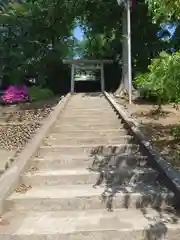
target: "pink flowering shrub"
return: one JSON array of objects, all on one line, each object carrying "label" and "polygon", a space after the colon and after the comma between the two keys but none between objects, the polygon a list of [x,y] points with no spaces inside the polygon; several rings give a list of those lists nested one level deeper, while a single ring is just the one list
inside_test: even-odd
[{"label": "pink flowering shrub", "polygon": [[25,86],[9,86],[2,96],[1,97],[3,101],[4,102],[8,104],[9,103],[23,102],[28,100],[29,98],[28,88]]}]

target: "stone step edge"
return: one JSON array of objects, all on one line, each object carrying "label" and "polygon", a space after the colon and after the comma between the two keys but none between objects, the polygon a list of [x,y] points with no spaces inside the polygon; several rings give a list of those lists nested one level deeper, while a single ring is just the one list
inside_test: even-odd
[{"label": "stone step edge", "polygon": [[[22,177],[26,176],[27,177],[32,177],[36,176],[43,177],[51,177],[66,176],[70,176],[79,175],[79,177],[82,173],[84,175],[95,174],[99,174],[99,171],[97,170],[92,170],[89,168],[86,169],[82,168],[72,168],[74,169],[70,169],[52,170],[37,170],[33,172],[34,171],[29,171],[23,174]],[[136,168],[128,168],[124,170],[128,170],[133,172],[131,173],[146,174],[152,173],[156,173],[159,174],[156,171],[151,168],[144,168],[138,167]],[[114,171],[116,174],[121,173],[121,169],[119,172],[116,168]]]},{"label": "stone step edge", "polygon": [[[120,232],[129,232],[136,235],[136,231],[147,231],[155,237],[157,232],[162,230],[162,225],[157,225],[158,220],[157,213],[151,210],[152,209],[148,210],[149,214],[147,215],[151,218],[146,218],[140,211],[132,209],[128,210],[121,209],[113,212],[101,211],[97,210],[87,211],[83,211],[55,212],[51,211],[45,212],[40,212],[40,213],[31,211],[27,213],[23,212],[6,214],[4,217],[5,220],[10,221],[8,226],[3,230],[3,226],[0,226],[0,237],[7,236],[12,236],[11,227],[13,230],[17,223],[23,221],[24,217],[27,221],[31,218],[36,227],[37,231],[33,233],[28,230],[32,228],[32,224],[25,226],[25,229],[22,228],[22,231],[17,227],[13,234],[18,240],[18,235],[22,240],[22,237],[31,237],[40,235],[43,236],[52,236],[71,234],[80,234],[92,232],[94,233],[92,236],[96,233],[101,235],[103,232],[108,234],[108,231],[112,233],[112,237],[115,233],[119,236],[118,240],[121,237]],[[127,226],[123,227],[121,225],[121,220],[118,225],[115,221],[113,226],[109,227],[105,224],[103,228],[103,224],[97,228],[97,224],[101,222],[100,219],[108,219],[112,221],[115,219],[119,221],[123,215],[125,220],[122,219],[122,225],[127,222]],[[166,223],[167,230],[166,234],[168,234],[170,229],[174,231],[179,229],[179,223],[174,224]],[[46,228],[43,228],[38,224],[39,218],[45,227],[46,224],[47,227],[51,226],[49,233]],[[85,222],[89,220],[89,228],[87,231],[87,222]],[[164,219],[168,218],[168,215],[164,214]],[[61,226],[68,226],[64,230]],[[82,229],[75,228],[82,225]],[[127,240],[131,240],[133,238],[126,238]],[[178,235],[177,238],[172,239],[179,240]],[[13,219],[11,223],[11,215]],[[44,220],[40,218],[44,216]],[[156,228],[152,228],[153,224]],[[50,238],[42,238],[45,239],[52,239]],[[58,228],[57,226],[61,223],[61,224]],[[153,217],[157,217],[154,220]],[[96,224],[93,224],[95,220]],[[98,239],[104,239],[103,237]],[[69,224],[74,222],[74,224]],[[69,221],[67,218],[68,215]],[[130,237],[134,235],[128,236]],[[163,222],[163,220],[160,221]]]},{"label": "stone step edge", "polygon": [[40,146],[39,150],[40,149],[51,149],[58,148],[56,149],[67,148],[84,148],[99,147],[138,147],[139,149],[139,145],[137,144],[103,144],[101,145],[97,144],[99,145],[95,144],[86,144],[88,145],[81,144],[78,144],[74,145],[60,145],[44,146]]},{"label": "stone step edge", "polygon": [[64,135],[64,137],[61,133],[58,137],[59,138],[55,137],[51,136],[51,135],[46,137],[45,140],[63,140],[61,141],[66,140],[88,140],[86,141],[95,139],[98,140],[100,139],[105,140],[103,139],[111,141],[112,140],[116,140],[120,139],[118,140],[127,139],[132,139],[133,137],[133,136],[126,134],[127,135],[111,136],[89,136],[91,137],[81,136],[71,137]]},{"label": "stone step edge", "polygon": [[116,128],[112,129],[100,129],[102,130],[94,129],[89,130],[83,129],[79,129],[67,130],[67,129],[63,131],[61,130],[57,133],[52,133],[53,135],[55,134],[70,133],[72,134],[77,132],[82,133],[80,132],[85,132],[89,133],[90,132],[105,133],[121,132],[126,131],[125,129],[121,128]]},{"label": "stone step edge", "polygon": [[[6,201],[11,201],[16,200],[14,201],[23,200],[34,200],[39,199],[37,200],[47,199],[51,200],[56,199],[70,199],[75,197],[79,198],[80,197],[84,198],[89,197],[98,196],[100,197],[102,193],[105,193],[105,197],[111,195],[111,192],[104,192],[106,185],[107,184],[103,184],[96,188],[94,188],[92,184],[78,185],[72,184],[74,185],[70,185],[62,186],[58,188],[58,190],[56,186],[36,186],[27,190],[26,192],[22,193],[14,192],[8,197]],[[172,196],[173,198],[173,193],[172,193],[166,190],[168,189],[159,188],[155,186],[149,185],[148,189],[148,184],[144,184],[144,186],[142,185],[139,189],[139,191],[136,186],[136,191],[133,191],[133,187],[128,185],[123,185],[122,190],[118,189],[120,190],[115,194],[116,198],[121,197],[128,196],[126,195],[137,196],[149,196],[153,194],[161,195],[163,197]],[[67,192],[73,189],[76,190],[72,196],[69,194],[63,196],[60,194],[64,191]],[[41,188],[41,194],[37,196],[36,195]],[[57,193],[53,196],[52,193]],[[84,195],[84,190],[86,190],[86,192]],[[87,191],[88,188],[88,193]]]},{"label": "stone step edge", "polygon": [[[39,161],[60,161],[65,159],[66,160],[73,160],[71,161],[78,160],[83,160],[85,159],[86,161],[93,160],[92,157],[85,154],[76,155],[72,155],[60,154],[62,155],[58,158],[56,157],[52,157],[55,159],[53,159],[50,157],[37,157],[39,156],[34,157],[32,162]],[[136,154],[131,155],[127,154],[107,154],[109,155],[104,154],[103,156],[105,157],[109,157],[114,156],[119,157],[134,158],[138,160],[147,160],[147,156],[140,155]]]}]

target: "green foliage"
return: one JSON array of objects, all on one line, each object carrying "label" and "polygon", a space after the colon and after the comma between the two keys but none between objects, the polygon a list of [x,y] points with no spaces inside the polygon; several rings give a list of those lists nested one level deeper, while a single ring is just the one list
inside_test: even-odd
[{"label": "green foliage", "polygon": [[180,0],[146,0],[146,1],[148,4],[149,8],[153,15],[153,20],[156,21],[170,21],[179,20],[180,12]]},{"label": "green foliage", "polygon": [[[110,58],[116,60],[120,63],[122,56],[122,15],[123,9],[119,7],[116,1],[109,0],[105,1],[101,0],[87,1],[80,0],[76,2],[81,6],[81,10],[80,17],[82,23],[82,27],[85,26],[84,28],[87,38],[82,43],[80,47],[80,55],[91,58]],[[133,73],[135,74],[138,72],[145,72],[150,62],[150,59],[156,57],[160,51],[162,51],[165,47],[163,42],[158,40],[156,34],[159,29],[159,25],[152,23],[152,18],[148,12],[148,6],[144,0],[140,0],[135,2],[131,13],[131,17],[132,39],[131,38],[132,47]]]},{"label": "green foliage", "polygon": [[31,76],[36,75],[41,83],[44,83],[49,77],[47,69],[47,63],[51,57],[56,52],[54,60],[53,58],[54,65],[51,64],[52,71],[56,71],[58,64],[62,59],[71,56],[73,52],[73,48],[76,43],[74,38],[72,36],[72,30],[74,27],[74,11],[69,8],[66,0],[48,0],[44,1],[36,0],[28,0],[20,4],[13,0],[8,5],[8,1],[4,1],[0,6],[1,15],[0,18],[0,49],[1,53],[0,62],[0,75],[3,80],[11,84],[19,82],[23,82],[25,77],[30,75]]},{"label": "green foliage", "polygon": [[81,56],[82,54],[82,56],[94,59],[110,58],[115,55],[117,54],[114,48],[112,48],[112,41],[113,41],[115,36],[108,37],[104,35],[106,34],[98,34],[94,35],[93,37],[93,35],[86,38],[80,43],[80,47],[82,50]]},{"label": "green foliage", "polygon": [[170,132],[173,137],[178,140],[180,139],[180,126],[175,126],[171,127],[171,128]]},{"label": "green foliage", "polygon": [[140,75],[136,77],[136,85],[138,89],[142,92],[145,92],[157,97],[158,103],[159,104],[161,104],[163,100],[164,101],[172,101],[179,102],[180,100],[180,73],[179,69],[180,63],[180,52],[170,55],[164,52],[161,52],[158,58],[153,59],[151,63],[148,68],[149,72],[144,74],[140,74]]},{"label": "green foliage", "polygon": [[[122,8],[118,6],[117,1],[107,0],[93,0],[89,1],[79,0],[28,0],[24,1],[14,0],[9,1],[2,0],[0,4],[0,50],[1,54],[0,61],[0,75],[3,80],[11,84],[24,81],[25,76],[38,76],[38,84],[45,86],[46,83],[53,91],[61,87],[56,83],[69,74],[67,69],[66,74],[60,63],[63,58],[73,57],[74,51],[80,52],[80,55],[89,58],[110,58],[116,60],[120,63],[122,55]],[[151,58],[155,57],[163,48],[163,43],[159,41],[156,36],[158,25],[152,24],[152,20],[148,13],[148,6],[143,0],[139,0],[134,6],[131,14],[132,20],[132,46],[133,72],[145,72],[149,63]],[[87,36],[84,42],[77,47],[78,43],[72,36],[72,30],[77,22],[81,23]],[[59,69],[62,69],[62,74]],[[17,2],[24,2],[20,4]]]},{"label": "green foliage", "polygon": [[[59,53],[53,53],[46,57],[43,67],[44,69],[43,71],[45,76],[48,76],[45,78],[46,80],[43,85],[44,86],[50,89],[56,94],[69,92],[70,86],[71,72],[71,68],[67,65],[63,64],[62,61],[59,60],[57,54]],[[58,58],[58,62],[57,60]]]},{"label": "green foliage", "polygon": [[39,101],[48,99],[53,97],[54,94],[53,93],[50,89],[38,87],[39,86],[32,86],[34,87],[30,87],[29,90],[30,100],[33,101]]}]

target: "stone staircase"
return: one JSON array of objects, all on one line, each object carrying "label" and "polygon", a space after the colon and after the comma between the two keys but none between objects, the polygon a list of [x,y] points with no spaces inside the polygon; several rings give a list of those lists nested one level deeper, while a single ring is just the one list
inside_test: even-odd
[{"label": "stone staircase", "polygon": [[139,147],[125,128],[103,95],[92,96],[77,94],[71,97],[65,109],[60,115],[58,120],[33,159],[31,168],[21,176],[21,186],[7,198],[5,205],[6,212],[3,217],[8,222],[0,227],[0,240],[87,240],[146,240],[160,240],[165,239],[178,240],[180,236],[178,218],[173,212],[169,205],[173,194],[157,182],[157,172],[148,165],[146,157],[141,155]]}]

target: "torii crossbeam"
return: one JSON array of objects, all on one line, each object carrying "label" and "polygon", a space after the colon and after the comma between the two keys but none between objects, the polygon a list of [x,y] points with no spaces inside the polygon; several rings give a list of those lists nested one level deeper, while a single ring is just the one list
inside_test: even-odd
[{"label": "torii crossbeam", "polygon": [[[83,69],[89,69],[89,66],[91,66],[92,70],[95,69],[93,70],[99,69],[101,73],[101,79],[100,77],[101,85],[101,91],[104,92],[105,90],[104,70],[104,64],[110,64],[114,62],[111,60],[96,60],[78,59],[65,59],[64,58],[63,63],[71,65],[71,93],[74,93],[75,89],[75,72],[77,68],[78,65],[83,66]],[[94,67],[91,65],[95,65]]]}]

